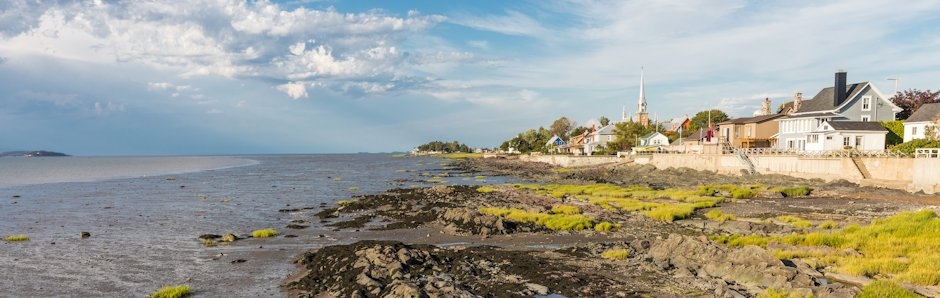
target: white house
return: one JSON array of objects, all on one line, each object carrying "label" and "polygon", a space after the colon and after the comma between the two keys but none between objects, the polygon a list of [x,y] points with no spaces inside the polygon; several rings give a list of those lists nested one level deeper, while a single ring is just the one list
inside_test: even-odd
[{"label": "white house", "polygon": [[668,137],[658,132],[654,132],[641,138],[639,146],[644,147],[658,147],[665,146],[669,145]]},{"label": "white house", "polygon": [[[811,100],[802,100],[802,95],[798,92],[793,102],[789,104],[789,115],[777,120],[779,125],[778,134],[774,136],[777,140],[777,149],[801,151],[819,147],[819,143],[809,146],[810,135],[818,135],[825,131],[817,131],[825,121],[832,123],[840,121],[873,122],[895,120],[895,115],[902,110],[894,104],[870,82],[846,84],[847,73],[840,71],[835,74],[835,82],[833,87],[824,88]],[[878,150],[885,149],[882,145]],[[879,142],[884,145],[884,139]]]},{"label": "white house", "polygon": [[885,136],[888,131],[879,122],[845,121],[824,121],[812,132],[807,134],[805,145],[805,151],[827,151],[840,150],[848,148],[852,148],[862,151],[876,151],[885,149]]},{"label": "white house", "polygon": [[937,131],[940,120],[940,103],[929,103],[923,105],[919,108],[903,123],[904,129],[904,136],[903,141],[906,142],[916,139],[924,139],[929,138],[926,134],[928,127],[930,127],[934,135],[929,137],[935,138],[940,138],[940,131]]}]

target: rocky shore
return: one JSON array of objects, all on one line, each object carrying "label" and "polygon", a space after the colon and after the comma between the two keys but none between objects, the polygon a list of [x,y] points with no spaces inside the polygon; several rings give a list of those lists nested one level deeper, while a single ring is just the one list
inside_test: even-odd
[{"label": "rocky shore", "polygon": [[[672,220],[655,219],[645,213],[625,211],[585,199],[586,195],[556,194],[517,185],[487,186],[438,186],[426,188],[394,189],[381,194],[358,196],[315,214],[321,222],[338,230],[370,231],[377,239],[327,247],[306,253],[297,260],[301,271],[284,284],[291,297],[531,297],[535,296],[594,297],[750,297],[777,292],[796,297],[854,297],[870,279],[836,274],[817,264],[809,264],[798,258],[779,258],[770,248],[755,246],[731,247],[709,239],[713,235],[786,235],[820,229],[824,222],[868,224],[874,219],[940,205],[940,197],[861,187],[846,181],[827,182],[776,175],[731,176],[685,169],[656,169],[650,166],[624,165],[578,169],[566,169],[508,159],[469,159],[454,162],[451,166],[467,173],[486,172],[519,177],[537,185],[606,185],[652,192],[660,190],[692,190],[711,185],[750,185],[754,195],[743,196],[720,190],[708,194],[721,202],[713,206],[696,206],[692,214]],[[570,216],[589,219],[594,228],[558,229],[544,223],[542,219],[526,220],[483,210],[487,207],[542,218],[561,213],[559,204],[578,210]],[[813,190],[808,196],[789,197],[779,189],[799,185]],[[655,197],[641,203],[668,207],[675,202]],[[714,209],[732,216],[717,221],[704,215]],[[801,225],[778,220],[788,216],[813,224]],[[915,289],[928,296],[935,286]]]}]

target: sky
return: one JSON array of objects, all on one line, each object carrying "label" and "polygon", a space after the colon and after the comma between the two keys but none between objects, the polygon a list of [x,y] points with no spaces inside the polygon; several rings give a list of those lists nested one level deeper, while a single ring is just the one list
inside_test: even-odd
[{"label": "sky", "polygon": [[833,84],[833,72],[847,70],[849,82],[871,81],[889,97],[898,77],[900,89],[940,89],[940,1],[875,1],[871,0],[795,1],[244,1],[229,0],[78,1],[0,0],[0,150],[51,150],[77,155],[188,155],[379,152],[404,151],[432,140],[457,141],[476,147],[493,147],[525,130],[545,126],[564,115],[581,125],[601,116],[619,121],[623,109],[635,113],[642,68],[650,118],[665,120],[716,107],[735,117],[750,117],[766,96],[777,106],[801,91],[806,98]]}]

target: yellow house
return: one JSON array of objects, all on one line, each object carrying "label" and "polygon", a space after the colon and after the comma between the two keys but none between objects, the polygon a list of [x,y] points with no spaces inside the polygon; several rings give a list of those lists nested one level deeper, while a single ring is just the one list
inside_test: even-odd
[{"label": "yellow house", "polygon": [[774,147],[776,141],[774,137],[778,132],[779,126],[775,119],[785,116],[782,112],[778,114],[734,119],[719,123],[719,136],[721,140],[739,148],[765,148]]}]

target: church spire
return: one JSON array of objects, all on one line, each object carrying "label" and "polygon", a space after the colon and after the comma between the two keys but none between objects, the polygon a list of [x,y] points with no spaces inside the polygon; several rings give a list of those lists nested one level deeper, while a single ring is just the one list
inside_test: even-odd
[{"label": "church spire", "polygon": [[642,66],[641,68],[640,90],[638,102],[637,115],[637,121],[641,124],[645,126],[649,126],[649,119],[647,109],[647,104],[645,96],[644,75]]},{"label": "church spire", "polygon": [[644,76],[643,69],[641,66],[640,90],[638,102],[638,108],[637,113],[647,113],[647,104],[646,100],[645,95]]}]

